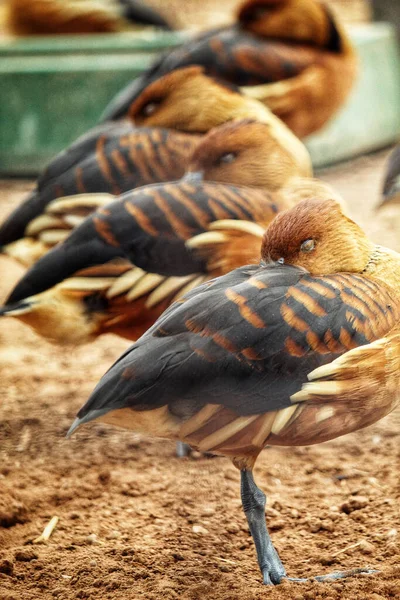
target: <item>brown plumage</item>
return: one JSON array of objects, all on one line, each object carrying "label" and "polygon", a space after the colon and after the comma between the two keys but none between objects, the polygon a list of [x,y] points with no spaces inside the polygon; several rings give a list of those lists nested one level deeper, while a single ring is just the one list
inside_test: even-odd
[{"label": "brown plumage", "polygon": [[5,16],[5,25],[7,30],[16,35],[40,35],[98,33],[110,33],[127,31],[137,29],[139,25],[150,25],[170,29],[166,21],[155,11],[142,2],[135,0],[6,0],[7,4]]},{"label": "brown plumage", "polygon": [[[309,64],[293,77],[274,83],[246,88],[245,92],[262,101],[278,116],[301,138],[319,130],[340,108],[348,96],[356,76],[358,63],[355,51],[344,30],[324,4],[310,0],[251,0],[243,6],[238,18],[243,21],[247,29],[259,35],[305,44],[314,55]],[[292,55],[296,55],[298,49],[291,48]]]},{"label": "brown plumage", "polygon": [[[200,67],[190,67],[172,73],[155,82],[145,90],[132,109],[132,114],[139,127],[126,123],[108,123],[91,130],[53,160],[38,180],[36,189],[8,218],[0,228],[0,243],[3,252],[29,267],[52,246],[65,238],[80,216],[89,214],[95,207],[95,200],[82,197],[82,207],[78,199],[63,204],[62,217],[48,205],[55,198],[82,193],[100,192],[102,204],[104,193],[116,195],[134,188],[151,183],[178,179],[185,171],[188,160],[199,139],[199,134],[204,134],[217,125],[239,118],[252,118],[265,123],[258,137],[264,136],[265,140],[259,143],[250,154],[266,152],[271,153],[263,160],[268,168],[268,185],[254,184],[272,190],[286,184],[290,178],[311,176],[311,163],[304,145],[271,112],[258,102],[230,89],[204,74]],[[240,174],[231,173],[231,180],[227,177],[221,181],[247,185],[247,181],[240,181]],[[246,127],[234,135],[238,144],[242,135],[246,139]],[[157,111],[142,117],[157,101]],[[257,173],[257,164],[251,171]],[[65,209],[71,206],[71,214]],[[254,125],[251,132],[258,131]]]},{"label": "brown plumage", "polygon": [[[310,174],[311,166],[309,155],[304,146],[285,124],[266,107],[258,101],[239,93],[237,89],[227,85],[221,80],[215,80],[208,78],[203,67],[193,66],[175,70],[150,84],[130,106],[128,115],[137,125],[154,127],[163,126],[194,133],[207,133],[211,128],[226,122],[229,114],[229,120],[249,118],[268,124],[270,129],[269,135],[276,139],[287,154],[292,157],[294,167],[301,170],[304,177]],[[218,93],[218,101],[215,100]]]},{"label": "brown plumage", "polygon": [[194,150],[189,162],[188,171],[200,174],[207,180],[225,183],[231,182],[236,184],[259,188],[274,192],[286,186],[291,182],[301,177],[305,178],[311,176],[311,168],[305,155],[302,161],[302,152],[289,151],[280,130],[276,131],[270,124],[248,119],[228,123],[212,130]]},{"label": "brown plumage", "polygon": [[359,403],[362,396],[364,407],[371,406],[377,417],[380,409],[386,414],[388,405],[399,403],[400,391],[400,329],[398,325],[383,337],[371,343],[349,351],[329,364],[316,369],[308,375],[309,383],[304,384],[299,396],[310,402],[334,403],[335,409],[340,403],[344,415],[348,404]]},{"label": "brown plumage", "polygon": [[[30,266],[51,247],[66,237],[71,229],[84,217],[101,205],[108,194],[117,195],[134,188],[161,181],[175,180],[183,176],[191,151],[195,148],[200,136],[163,128],[135,127],[129,123],[98,126],[81,137],[68,148],[56,156],[40,176],[33,192],[9,216],[0,227],[0,239],[1,251],[26,266]],[[74,196],[73,202],[64,202],[61,221],[58,214],[54,214],[49,205],[56,198]],[[70,214],[64,210],[70,205]],[[97,192],[98,205],[93,192]]]},{"label": "brown plumage", "polygon": [[[50,340],[66,344],[84,343],[103,333],[110,332],[132,339],[137,339],[171,303],[192,287],[242,264],[258,259],[263,232],[278,210],[270,195],[260,190],[206,182],[188,182],[184,181],[145,187],[133,191],[92,214],[62,243],[49,252],[30,269],[13,290],[1,314],[17,317]],[[235,241],[241,240],[241,253],[237,252]]]},{"label": "brown plumage", "polygon": [[[15,316],[44,336],[62,343],[81,343],[108,331],[136,340],[168,305],[188,289],[210,278],[221,275],[244,264],[256,263],[259,259],[261,238],[266,227],[279,211],[306,197],[322,196],[335,199],[336,194],[329,186],[317,180],[299,177],[291,161],[285,162],[286,152],[271,135],[268,124],[246,120],[226,124],[210,132],[199,144],[189,164],[189,171],[183,180],[169,184],[145,187],[123,195],[108,207],[109,196],[93,195],[57,200],[49,205],[46,213],[31,223],[30,232],[40,244],[57,240],[57,230],[64,237],[72,226],[80,226],[59,250],[44,258],[22,278],[8,299],[3,314]],[[156,249],[146,251],[160,257],[140,264],[138,254],[143,245],[142,235],[151,235],[151,245]],[[97,205],[98,209],[92,216],[90,234],[84,217]],[[184,240],[179,254],[168,255],[169,245],[180,244]]]},{"label": "brown plumage", "polygon": [[[104,375],[69,431],[88,421],[97,420],[161,437],[181,440],[200,450],[228,456],[241,472],[242,503],[256,547],[264,584],[279,584],[287,574],[269,536],[265,522],[265,496],[256,486],[251,473],[258,455],[267,444],[292,446],[320,443],[367,426],[391,412],[400,402],[399,374],[400,254],[371,243],[362,230],[344,214],[340,205],[334,200],[306,200],[275,218],[264,234],[261,256],[265,266],[245,266],[194,289],[166,311],[156,322]],[[343,578],[356,572],[374,572],[367,569],[356,569],[348,573],[339,573],[318,577],[320,581]]]},{"label": "brown plumage", "polygon": [[[327,274],[338,271],[349,272],[362,272],[367,262],[367,258],[372,252],[372,245],[363,233],[360,227],[348,217],[341,213],[338,220],[338,213],[341,209],[335,201],[319,204],[319,212],[311,210],[315,201],[311,199],[303,202],[291,212],[278,215],[276,222],[269,228],[262,245],[262,255],[265,260],[277,261],[282,258],[286,264],[294,264],[302,267],[313,274]],[[327,227],[336,228],[335,235],[336,248],[332,250],[333,243],[331,239],[324,235]],[[307,246],[310,230],[313,234],[311,243]]]},{"label": "brown plumage", "polygon": [[354,49],[346,33],[325,5],[315,0],[251,0],[244,3],[238,12],[237,21],[235,25],[209,31],[162,56],[150,69],[119,94],[105,111],[106,118],[117,119],[125,116],[144,88],[158,77],[181,67],[193,64],[201,65],[210,73],[241,87],[248,94],[261,100],[292,129],[297,136],[303,137],[321,128],[335,113],[347,97],[357,74],[357,61]]}]

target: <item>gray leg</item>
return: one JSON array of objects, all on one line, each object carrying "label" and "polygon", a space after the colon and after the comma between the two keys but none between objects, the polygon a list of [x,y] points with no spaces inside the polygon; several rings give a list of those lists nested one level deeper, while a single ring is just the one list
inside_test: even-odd
[{"label": "gray leg", "polygon": [[342,579],[359,574],[370,574],[377,573],[378,571],[366,568],[358,568],[343,572],[337,572],[325,575],[308,578],[287,578],[285,570],[277,552],[273,545],[266,526],[265,515],[266,496],[257,486],[254,481],[252,471],[241,470],[241,497],[243,507],[256,548],[258,562],[263,578],[263,584],[279,584],[283,578],[296,582],[317,581],[322,582]]},{"label": "gray leg", "polygon": [[265,515],[266,496],[257,486],[254,481],[252,472],[247,470],[241,470],[241,494],[242,504],[248,523],[250,531],[256,547],[258,562],[263,578],[263,584],[279,584],[282,578],[286,576],[285,570],[277,552],[273,545],[266,526]]},{"label": "gray leg", "polygon": [[178,441],[177,443],[176,441],[176,453],[177,457],[181,458],[186,457],[190,454],[190,446],[182,442]]}]

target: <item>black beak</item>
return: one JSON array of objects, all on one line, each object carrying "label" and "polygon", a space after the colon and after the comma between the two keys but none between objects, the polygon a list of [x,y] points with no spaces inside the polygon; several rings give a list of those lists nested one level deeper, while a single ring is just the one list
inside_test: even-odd
[{"label": "black beak", "polygon": [[202,171],[189,171],[184,175],[183,180],[183,181],[190,182],[200,182],[204,180],[204,172]]},{"label": "black beak", "polygon": [[274,260],[270,257],[268,256],[263,259],[261,259],[260,263],[260,267],[271,267],[275,266],[277,267],[283,265],[285,262],[284,258],[279,258],[278,260]]}]

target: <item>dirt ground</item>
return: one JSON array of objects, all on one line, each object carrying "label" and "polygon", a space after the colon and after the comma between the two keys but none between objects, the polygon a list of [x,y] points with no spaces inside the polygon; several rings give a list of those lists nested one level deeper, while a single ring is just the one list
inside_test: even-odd
[{"label": "dirt ground", "polygon": [[[267,448],[256,463],[255,478],[268,497],[267,519],[274,541],[290,575],[304,577],[363,566],[377,569],[380,573],[329,583],[285,583],[275,588],[262,587],[253,546],[241,508],[238,471],[225,458],[176,459],[172,442],[150,440],[110,427],[94,425],[83,428],[70,441],[65,439],[66,430],[100,376],[129,344],[109,335],[89,345],[71,350],[54,347],[14,320],[2,319],[0,329],[0,600],[72,599],[155,600],[252,600],[268,598],[272,600],[351,600],[400,598],[399,542],[400,530],[399,436],[400,410],[365,430],[319,446],[299,448]],[[378,197],[386,151],[328,170],[321,176],[343,193],[354,215],[375,241],[400,250],[400,206],[377,214],[372,209]],[[6,215],[32,185],[28,182],[4,182],[0,182],[0,218]],[[21,268],[0,256],[1,301],[22,272]],[[53,516],[60,518],[48,543],[33,543]]]}]

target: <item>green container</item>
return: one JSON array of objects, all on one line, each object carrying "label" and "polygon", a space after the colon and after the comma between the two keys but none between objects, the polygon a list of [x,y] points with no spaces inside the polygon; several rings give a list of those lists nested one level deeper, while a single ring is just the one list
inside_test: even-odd
[{"label": "green container", "polygon": [[352,30],[352,38],[358,50],[360,61],[360,70],[358,79],[345,105],[328,125],[305,141],[315,167],[324,167],[389,145],[400,137],[400,59],[395,27],[385,23],[358,26]]},{"label": "green container", "polygon": [[[185,33],[177,32],[141,32],[127,34],[31,38],[0,44],[0,175],[37,175],[56,153],[66,147],[80,135],[95,125],[107,104],[124,86],[148,68],[159,52],[173,47],[186,39]],[[320,132],[306,139],[315,167],[325,166],[389,144],[400,136],[400,63],[395,31],[389,24],[381,23],[354,28],[351,35],[360,55],[361,72],[349,100],[333,121]]]},{"label": "green container", "polygon": [[56,153],[66,147],[80,135],[95,125],[107,104],[124,86],[147,69],[161,51],[174,47],[186,38],[181,32],[146,33],[131,34],[45,37],[25,39],[0,45],[0,175],[37,175]]}]

